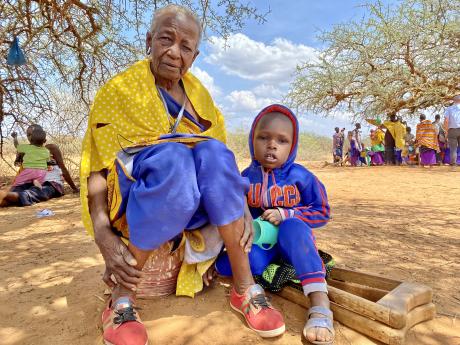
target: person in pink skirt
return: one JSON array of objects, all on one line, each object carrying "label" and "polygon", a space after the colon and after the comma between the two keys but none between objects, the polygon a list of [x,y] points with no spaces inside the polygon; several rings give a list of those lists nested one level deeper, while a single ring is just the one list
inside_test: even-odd
[{"label": "person in pink skirt", "polygon": [[19,186],[28,183],[32,183],[37,187],[41,188],[48,169],[48,162],[50,158],[50,152],[44,145],[46,141],[46,132],[40,128],[34,128],[30,135],[28,137],[30,144],[18,144],[16,132],[13,134],[14,144],[19,155],[22,156],[23,163],[22,164],[22,169],[16,177],[13,184],[13,187]]}]

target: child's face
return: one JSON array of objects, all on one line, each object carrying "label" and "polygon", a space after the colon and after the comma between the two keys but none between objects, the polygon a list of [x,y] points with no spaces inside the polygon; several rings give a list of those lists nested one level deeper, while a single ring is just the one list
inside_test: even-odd
[{"label": "child's face", "polygon": [[254,154],[255,158],[264,168],[271,169],[277,168],[283,165],[289,157],[293,142],[293,125],[290,119],[284,115],[276,113],[271,113],[266,115],[260,120],[255,129],[254,138]]}]

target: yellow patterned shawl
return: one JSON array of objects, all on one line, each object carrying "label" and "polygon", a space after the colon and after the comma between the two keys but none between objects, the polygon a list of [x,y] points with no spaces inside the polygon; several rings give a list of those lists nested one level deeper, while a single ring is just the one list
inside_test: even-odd
[{"label": "yellow patterned shawl", "polygon": [[[150,70],[149,60],[145,59],[136,63],[107,82],[97,93],[90,111],[88,126],[84,139],[82,149],[80,178],[81,190],[82,218],[85,227],[90,235],[94,236],[92,224],[89,213],[87,194],[87,180],[91,172],[110,169],[113,165],[117,152],[123,147],[152,144],[156,143],[159,136],[168,133],[170,125],[166,111],[157,91],[154,78]],[[223,116],[215,105],[209,93],[197,78],[189,72],[182,79],[186,93],[194,108],[201,118],[210,122],[211,126],[205,131],[201,133],[196,125],[184,118],[178,127],[177,132],[181,133],[202,134],[226,143],[226,133]],[[196,291],[200,286],[195,286]]]},{"label": "yellow patterned shawl", "polygon": [[398,121],[394,122],[390,121],[386,121],[385,120],[384,125],[394,138],[396,148],[400,149],[401,150],[404,148],[405,144],[404,137],[406,133],[406,126],[400,122]]},{"label": "yellow patterned shawl", "polygon": [[[145,59],[136,63],[107,82],[98,92],[91,108],[87,129],[83,143],[80,175],[82,212],[83,222],[89,233],[93,234],[92,223],[89,215],[87,195],[87,180],[91,172],[109,168],[113,163],[117,152],[123,147],[154,143],[160,135],[167,134],[170,126],[164,106],[157,92],[154,78],[150,70],[149,60]],[[223,116],[217,108],[208,92],[195,76],[189,72],[183,77],[183,82],[187,95],[196,111],[200,117],[211,122],[210,128],[201,134],[226,142],[226,134]],[[178,128],[177,133],[199,133],[199,129],[190,121],[184,118]]]}]

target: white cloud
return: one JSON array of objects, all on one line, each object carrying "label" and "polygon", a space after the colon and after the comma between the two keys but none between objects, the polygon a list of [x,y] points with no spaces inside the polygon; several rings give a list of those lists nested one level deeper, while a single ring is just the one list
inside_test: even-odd
[{"label": "white cloud", "polygon": [[218,66],[226,73],[230,75],[235,75],[244,79],[253,80],[262,80],[265,82],[285,84],[289,82],[297,65],[304,62],[316,59],[317,52],[314,48],[300,44],[295,44],[284,38],[276,38],[272,43],[268,45],[262,42],[255,41],[243,34],[237,33],[229,37],[227,41],[221,38],[216,37],[212,37],[209,46],[209,54],[205,58],[206,62]]},{"label": "white cloud", "polygon": [[222,95],[222,91],[215,83],[214,78],[205,71],[195,66],[191,66],[190,70],[194,76],[195,75],[207,89],[210,93],[213,98],[218,98]]},{"label": "white cloud", "polygon": [[313,127],[318,127],[318,123],[317,122],[307,118],[303,116],[297,116],[299,124],[299,127],[301,131],[305,131],[306,132],[310,131],[309,129]]},{"label": "white cloud", "polygon": [[285,92],[279,88],[278,88],[273,85],[264,83],[257,86],[252,90],[255,95],[259,97],[266,97],[273,98],[279,100],[283,98]]},{"label": "white cloud", "polygon": [[[285,39],[280,38],[276,39],[269,45],[255,41],[242,34],[236,34],[231,36],[225,44],[223,40],[217,38],[213,38],[214,43],[209,45],[209,52],[204,61],[216,65],[222,73],[218,72],[212,76],[204,70],[197,67],[192,67],[192,71],[208,89],[219,107],[225,116],[227,128],[231,130],[243,130],[248,132],[255,116],[265,107],[274,103],[282,103],[297,64],[315,59],[317,53],[313,48],[299,44],[295,44]],[[310,114],[297,114],[301,131],[329,135],[335,126],[345,126],[345,122],[349,122],[351,114],[344,112],[337,112],[326,119]],[[246,79],[244,83],[238,83],[239,78]],[[238,77],[229,79],[229,74]]]},{"label": "white cloud", "polygon": [[247,90],[235,90],[225,97],[227,109],[236,112],[246,113],[248,115],[254,115],[264,107],[270,104],[275,102],[275,100],[271,98],[258,97],[253,91]]},{"label": "white cloud", "polygon": [[349,112],[345,111],[334,111],[329,114],[329,116],[332,118],[347,121],[345,120],[352,121],[353,117],[353,114]]}]

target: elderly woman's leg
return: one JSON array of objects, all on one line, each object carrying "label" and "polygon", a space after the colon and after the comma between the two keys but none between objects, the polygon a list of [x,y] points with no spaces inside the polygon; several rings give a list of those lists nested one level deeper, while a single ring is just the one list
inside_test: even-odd
[{"label": "elderly woman's leg", "polygon": [[248,184],[246,180],[239,173],[233,153],[222,143],[216,140],[209,140],[198,144],[194,149],[196,176],[201,196],[202,206],[206,212],[210,222],[218,227],[226,247],[232,268],[235,287],[238,293],[243,293],[250,285],[254,284],[247,255],[239,243],[244,230],[244,223],[243,219],[245,198],[244,197]]},{"label": "elderly woman's leg", "polygon": [[126,211],[127,220],[130,231],[130,243],[141,250],[148,251],[156,248],[178,235],[186,228],[199,206],[200,202],[200,192],[197,182],[193,152],[186,145],[175,143],[168,143],[153,146],[138,153],[133,163],[132,177],[136,180],[130,187]]},{"label": "elderly woman's leg", "polygon": [[[152,251],[182,232],[194,214],[200,203],[200,194],[197,186],[195,166],[192,151],[184,145],[175,143],[167,143],[146,148],[137,154],[133,162],[132,176],[135,181],[121,177],[120,189],[127,200],[125,212],[129,229],[130,242],[127,248],[137,261],[136,268],[141,270]],[[119,284],[114,289],[112,295],[112,304],[103,313],[104,339],[107,343],[117,344],[144,345],[148,339],[145,327],[141,324],[134,306],[135,292]]]},{"label": "elderly woman's leg", "polygon": [[245,194],[248,187],[248,181],[240,176],[233,153],[222,143],[216,140],[210,140],[197,144],[194,149],[196,175],[201,197],[201,203],[207,214],[210,223],[217,226],[226,246],[233,274],[234,287],[230,296],[230,306],[243,315],[250,328],[257,332],[261,337],[275,337],[285,332],[285,326],[282,315],[270,305],[265,296],[264,290],[260,286],[255,284],[251,274],[248,257],[240,243],[244,228],[244,216]]},{"label": "elderly woman's leg", "polygon": [[243,233],[244,227],[244,222],[243,217],[231,223],[219,227],[219,231],[224,241],[233,273],[233,278],[235,289],[239,294],[243,294],[254,282],[249,264],[248,255],[244,251],[240,244],[240,239]]}]

